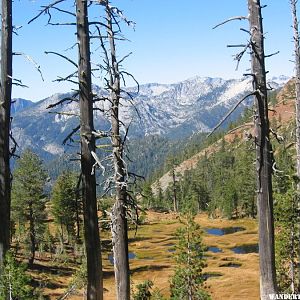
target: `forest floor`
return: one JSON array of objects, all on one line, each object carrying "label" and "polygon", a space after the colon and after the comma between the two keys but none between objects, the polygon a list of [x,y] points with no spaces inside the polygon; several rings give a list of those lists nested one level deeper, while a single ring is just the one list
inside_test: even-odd
[{"label": "forest floor", "polygon": [[[259,282],[258,253],[238,254],[234,253],[231,248],[244,245],[256,245],[258,240],[257,231],[257,222],[252,219],[227,220],[223,219],[211,219],[205,214],[196,215],[196,222],[200,224],[203,229],[210,228],[242,227],[246,230],[220,236],[203,233],[203,243],[212,249],[205,254],[207,258],[207,266],[203,271],[210,276],[206,282],[207,288],[213,299],[240,299],[255,300],[259,298]],[[131,283],[133,287],[146,280],[153,280],[154,288],[158,288],[165,296],[169,295],[169,279],[173,274],[174,259],[172,249],[176,241],[174,234],[177,228],[181,226],[177,214],[169,214],[149,212],[144,225],[140,225],[137,230],[133,229],[129,232],[129,243],[131,278]],[[35,267],[31,274],[41,286],[43,295],[48,295],[51,300],[57,299],[64,294],[79,264],[69,262],[62,264],[45,257],[36,259]],[[109,259],[110,251],[109,231],[102,234],[103,252],[102,256],[104,276],[104,300],[115,300],[115,293],[113,265]],[[66,299],[83,299],[82,295],[77,294]],[[223,252],[213,253],[220,250]]]}]

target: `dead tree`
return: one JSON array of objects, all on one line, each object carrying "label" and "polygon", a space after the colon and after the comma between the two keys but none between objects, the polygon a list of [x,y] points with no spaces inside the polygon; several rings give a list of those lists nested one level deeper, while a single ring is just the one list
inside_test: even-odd
[{"label": "dead tree", "polygon": [[[59,105],[72,102],[79,102],[80,120],[80,125],[73,129],[71,133],[64,139],[63,144],[69,141],[73,141],[72,136],[80,129],[80,141],[81,149],[80,153],[81,171],[81,186],[83,206],[84,224],[84,233],[87,261],[87,300],[103,300],[103,288],[102,265],[100,241],[97,211],[96,186],[96,181],[94,169],[95,165],[95,144],[93,112],[93,98],[91,74],[90,41],[90,36],[88,14],[88,0],[76,0],[76,13],[71,12],[57,6],[67,0],[56,0],[46,6],[42,6],[41,12],[28,23],[32,22],[43,14],[48,15],[48,25],[55,25],[76,26],[78,50],[78,64],[74,62],[71,58],[56,52],[46,52],[46,54],[54,54],[66,60],[76,67],[76,71],[65,77],[58,77],[57,81],[67,81],[75,84],[79,86],[78,90],[70,97],[64,98],[47,108],[53,108]],[[72,17],[76,17],[76,22],[60,23],[53,23],[52,18],[51,9]],[[54,112],[60,114],[71,115],[66,112]]]},{"label": "dead tree", "polygon": [[92,171],[95,162],[91,152],[95,152],[95,138],[92,132],[94,131],[93,116],[93,98],[91,76],[90,47],[89,28],[87,5],[88,0],[76,0],[77,35],[79,51],[78,68],[79,93],[80,113],[81,158],[82,186],[84,213],[84,226],[85,242],[87,257],[87,299],[92,300],[98,300],[103,299],[102,267],[101,262],[99,230],[97,212],[96,185],[95,175]]},{"label": "dead tree", "polygon": [[10,195],[11,191],[10,172],[10,165],[9,161],[10,155],[9,145],[10,133],[10,111],[11,101],[12,79],[12,0],[2,0],[2,16],[1,43],[1,75],[0,98],[0,267],[3,262],[5,254],[9,248],[10,236]]},{"label": "dead tree", "polygon": [[254,97],[256,111],[254,116],[255,130],[256,167],[257,189],[257,199],[259,226],[259,245],[260,267],[260,298],[263,300],[269,299],[269,294],[275,294],[277,289],[276,279],[275,258],[274,227],[272,184],[272,175],[273,155],[270,140],[270,129],[268,115],[268,110],[267,91],[265,63],[264,40],[262,17],[260,0],[248,0],[249,17],[242,16],[230,18],[214,27],[215,28],[228,22],[235,20],[249,20],[250,30],[241,29],[250,35],[250,41],[244,45],[230,45],[227,47],[241,47],[244,49],[234,57],[238,66],[240,61],[248,49],[250,49],[251,59],[251,73],[247,75],[252,77],[253,92],[249,94],[238,102],[212,131],[214,132],[245,99],[250,96]]},{"label": "dead tree", "polygon": [[253,86],[256,112],[255,115],[255,131],[256,153],[257,198],[259,227],[259,245],[260,267],[260,296],[262,300],[269,300],[269,294],[275,294],[277,289],[276,284],[275,256],[274,245],[274,230],[273,207],[272,184],[272,159],[270,139],[269,134],[270,130],[269,126],[267,92],[265,62],[264,43],[263,27],[262,20],[261,5],[259,0],[248,0],[250,32],[251,60],[251,75],[253,79]]},{"label": "dead tree", "polygon": [[176,180],[175,169],[175,165],[173,165],[172,168],[171,172],[172,176],[172,180],[173,196],[173,208],[174,212],[178,212],[178,206],[177,191]]},{"label": "dead tree", "polygon": [[[294,38],[294,44],[295,66],[295,76],[296,98],[296,153],[297,151],[296,169],[298,178],[300,178],[300,51],[299,36],[298,25],[297,12],[296,5],[298,1],[296,0],[290,0],[291,5],[292,9],[293,24]],[[297,186],[297,190],[300,191],[300,181]]]},{"label": "dead tree", "polygon": [[[296,109],[296,172],[298,179],[297,188],[298,208],[299,210],[300,204],[300,164],[300,46],[299,33],[297,13],[297,7],[296,7],[298,0],[290,0],[291,5],[293,22],[294,42],[295,69],[295,83],[296,99],[295,103]],[[293,258],[291,262],[292,278],[292,291],[294,292],[295,288],[294,269]],[[294,247],[294,233],[292,230],[292,244]],[[300,279],[299,284],[300,286]],[[300,275],[300,269],[299,272]]]},{"label": "dead tree", "polygon": [[[121,82],[125,83],[124,76],[129,76],[134,79],[132,75],[121,68],[121,64],[128,55],[118,60],[116,40],[126,40],[121,33],[121,27],[120,23],[125,22],[128,26],[133,23],[127,20],[122,11],[115,7],[111,6],[110,1],[106,0],[99,1],[104,9],[104,22],[97,22],[96,27],[99,35],[94,38],[99,38],[103,53],[104,58],[101,67],[106,74],[105,79],[105,87],[107,94],[100,98],[108,103],[108,108],[106,111],[111,127],[107,132],[95,132],[97,138],[108,138],[111,146],[111,154],[104,159],[112,171],[112,175],[107,181],[108,190],[115,193],[115,202],[111,211],[111,223],[112,241],[114,260],[114,266],[116,286],[116,299],[121,300],[130,300],[130,278],[128,254],[128,230],[127,218],[134,202],[132,195],[129,189],[130,184],[129,179],[130,175],[127,169],[127,165],[125,161],[125,144],[128,132],[128,129],[122,121],[120,115],[121,100],[125,100],[132,103],[132,96],[121,87]],[[97,165],[104,169],[100,160]]]},{"label": "dead tree", "polygon": [[120,129],[120,118],[119,114],[121,93],[121,78],[116,53],[115,35],[113,27],[113,13],[108,1],[106,1],[105,6],[107,22],[107,32],[108,36],[110,53],[109,62],[109,82],[110,90],[111,112],[110,116],[111,120],[111,139],[114,170],[114,180],[116,195],[116,200],[111,213],[111,226],[114,260],[114,265],[116,285],[117,297],[118,300],[130,300],[130,276],[129,271],[128,248],[127,218],[126,213],[127,203],[126,170],[123,157],[123,146]]}]

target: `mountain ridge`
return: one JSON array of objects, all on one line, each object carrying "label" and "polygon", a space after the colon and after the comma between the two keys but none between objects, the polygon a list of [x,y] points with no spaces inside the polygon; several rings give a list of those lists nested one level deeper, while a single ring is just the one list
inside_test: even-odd
[{"label": "mountain ridge", "polygon": [[[174,139],[187,137],[196,132],[208,132],[219,121],[229,108],[251,90],[251,78],[233,79],[226,80],[221,78],[203,77],[196,76],[178,83],[170,84],[164,84],[154,83],[141,85],[138,93],[136,88],[126,88],[126,92],[133,94],[133,101],[125,94],[123,104],[120,110],[120,117],[126,126],[131,125],[129,132],[129,138],[142,138],[149,135],[161,135]],[[53,104],[66,97],[70,97],[72,92],[56,94],[34,103],[26,102],[28,106],[15,111],[12,126],[12,130],[15,138],[20,147],[19,152],[27,148],[31,148],[46,159],[67,153],[73,150],[62,145],[62,142],[68,133],[72,131],[79,123],[78,113],[79,109],[76,101],[61,105],[50,111],[46,109],[49,105]],[[97,110],[95,114],[95,127],[102,130],[109,129],[109,119]],[[245,101],[233,116],[233,120],[251,103],[250,99]],[[107,95],[107,91],[94,85],[94,92],[101,95]],[[98,102],[96,107],[101,110],[109,108],[108,103]],[[278,88],[279,83],[272,82],[273,87]]]}]

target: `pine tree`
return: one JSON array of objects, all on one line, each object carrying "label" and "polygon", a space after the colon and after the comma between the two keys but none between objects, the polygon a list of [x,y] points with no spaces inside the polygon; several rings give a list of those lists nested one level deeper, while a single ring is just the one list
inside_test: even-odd
[{"label": "pine tree", "polygon": [[142,188],[143,202],[144,208],[145,206],[148,210],[149,209],[154,206],[155,202],[155,200],[153,192],[151,187],[151,183],[149,182],[145,182]]},{"label": "pine tree", "polygon": [[36,299],[33,289],[30,285],[31,278],[25,273],[26,269],[26,266],[17,262],[13,257],[11,253],[8,252],[5,258],[5,266],[2,267],[0,278],[0,300],[13,299],[31,300]]},{"label": "pine tree", "polygon": [[255,168],[254,164],[255,158],[255,153],[247,148],[249,145],[245,143],[236,153],[237,161],[234,172],[234,181],[235,179],[238,194],[238,198],[241,212],[245,214],[250,217],[255,218],[257,211],[256,205]]},{"label": "pine tree", "polygon": [[43,168],[40,158],[34,153],[29,150],[25,150],[18,162],[14,173],[14,177],[12,189],[12,209],[19,225],[27,228],[28,237],[30,249],[29,265],[32,266],[35,257],[35,253],[37,246],[41,241],[45,227],[45,221],[46,217],[45,210],[46,197],[44,191],[47,178],[47,175]]},{"label": "pine tree", "polygon": [[[276,273],[279,290],[282,292],[291,293],[299,293],[299,267],[297,262],[299,258],[299,232],[297,228],[299,221],[299,214],[297,206],[298,197],[297,190],[298,177],[294,175],[295,173],[294,152],[289,149],[285,149],[284,144],[275,149],[277,155],[276,158],[276,164],[280,172],[273,177],[274,195],[274,216],[276,229],[275,250]],[[287,143],[290,136],[289,132],[283,134],[283,135]]]},{"label": "pine tree", "polygon": [[70,238],[75,236],[75,224],[77,220],[78,210],[78,203],[76,195],[76,189],[77,183],[76,174],[71,172],[65,171],[58,178],[53,187],[51,200],[52,202],[52,208],[51,210],[54,217],[55,222],[60,225],[62,239],[64,239],[64,228],[67,232],[68,242]]},{"label": "pine tree", "polygon": [[201,235],[202,232],[199,225],[195,222],[192,214],[188,213],[180,220],[184,227],[178,229],[177,233],[178,243],[176,246],[175,259],[176,262],[175,273],[171,279],[171,295],[170,299],[177,300],[200,300],[211,299],[207,293],[203,288],[204,282],[202,271],[205,266],[204,251],[204,246],[202,242]]}]

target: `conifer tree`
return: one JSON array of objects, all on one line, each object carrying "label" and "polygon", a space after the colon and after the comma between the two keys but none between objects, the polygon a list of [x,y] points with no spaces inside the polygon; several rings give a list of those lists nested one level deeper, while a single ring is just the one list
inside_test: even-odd
[{"label": "conifer tree", "polygon": [[239,208],[242,213],[249,217],[255,218],[257,213],[256,204],[255,181],[255,169],[254,165],[255,155],[254,151],[248,149],[249,145],[247,144],[236,151],[236,158],[237,156],[236,164],[234,172],[234,181],[235,179],[238,194]]},{"label": "conifer tree", "polygon": [[23,225],[27,230],[30,250],[29,265],[32,266],[35,258],[35,253],[38,243],[41,241],[45,227],[44,225],[46,216],[45,213],[45,209],[46,197],[44,191],[47,178],[47,175],[43,168],[41,159],[36,154],[29,150],[25,150],[21,157],[17,162],[17,166],[14,172],[14,177],[12,189],[12,209],[21,226]]},{"label": "conifer tree", "polygon": [[273,180],[274,192],[274,215],[276,230],[276,241],[275,245],[276,255],[276,273],[279,291],[287,293],[299,293],[299,268],[297,268],[298,253],[299,249],[299,234],[297,227],[299,224],[299,215],[297,207],[297,189],[298,177],[294,175],[295,171],[294,152],[286,148],[284,144],[289,143],[290,133],[282,133],[285,143],[279,145],[275,150],[277,154],[276,159],[276,163],[281,172],[275,176]]},{"label": "conifer tree", "polygon": [[202,271],[205,266],[204,251],[204,246],[201,237],[202,232],[199,225],[195,222],[192,214],[188,213],[180,220],[184,227],[178,229],[177,233],[178,243],[176,246],[175,259],[176,262],[175,273],[171,279],[171,295],[170,299],[177,300],[200,300],[211,299],[204,289],[204,280]]},{"label": "conifer tree", "polygon": [[53,187],[51,200],[52,204],[51,210],[55,221],[60,227],[62,239],[64,238],[64,229],[66,229],[67,233],[68,240],[75,235],[75,224],[77,220],[78,210],[78,204],[76,194],[76,190],[77,182],[76,175],[77,174],[65,171],[58,178],[55,183]]},{"label": "conifer tree", "polygon": [[144,202],[143,200],[144,206],[148,209],[149,209],[154,206],[154,201],[155,203],[154,195],[151,186],[150,182],[145,182],[143,186],[142,194],[144,198]]},{"label": "conifer tree", "polygon": [[7,252],[5,259],[5,266],[3,266],[0,275],[0,300],[13,299],[31,300],[36,299],[33,289],[30,285],[31,278],[25,273],[26,269],[25,265],[19,263],[15,260],[10,252]]}]

